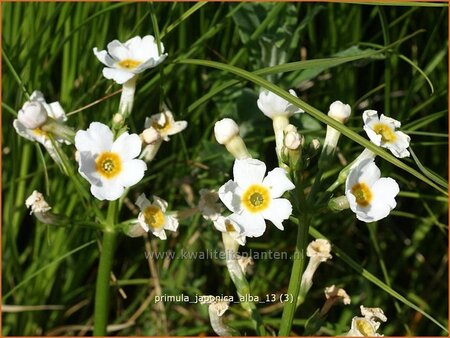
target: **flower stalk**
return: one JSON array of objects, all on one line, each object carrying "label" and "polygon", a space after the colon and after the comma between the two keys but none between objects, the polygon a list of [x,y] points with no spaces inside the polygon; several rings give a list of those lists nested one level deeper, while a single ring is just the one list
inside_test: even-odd
[{"label": "flower stalk", "polygon": [[[232,280],[236,287],[238,296],[247,299],[250,294],[250,286],[241,267],[237,258],[237,249],[239,245],[228,233],[222,233],[222,237],[226,254],[226,265]],[[265,329],[261,318],[253,301],[244,301],[240,303],[244,309],[248,312],[253,322],[256,331],[256,335],[260,336],[265,335]]]},{"label": "flower stalk", "polygon": [[123,121],[129,116],[132,110],[134,101],[134,98],[136,87],[137,76],[135,76],[123,84],[122,91],[119,104],[119,114],[123,116]]},{"label": "flower stalk", "polygon": [[109,205],[106,225],[103,231],[103,238],[96,284],[94,315],[94,336],[106,336],[107,331],[106,330],[108,322],[109,303],[110,278],[117,234],[115,231],[114,226],[117,222],[117,201],[112,201]]}]

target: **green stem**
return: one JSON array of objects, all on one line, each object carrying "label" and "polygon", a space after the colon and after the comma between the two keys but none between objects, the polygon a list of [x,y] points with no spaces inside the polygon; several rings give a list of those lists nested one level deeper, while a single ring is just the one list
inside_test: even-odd
[{"label": "green stem", "polygon": [[114,229],[114,225],[116,222],[117,206],[117,202],[114,201],[109,204],[107,219],[107,223],[104,231],[97,278],[96,285],[94,319],[94,336],[106,336],[109,310],[109,287],[111,270],[117,234]]},{"label": "green stem", "polygon": [[298,226],[297,239],[295,252],[293,257],[294,261],[287,293],[291,296],[292,302],[286,303],[283,311],[279,333],[279,336],[288,336],[290,332],[297,303],[297,301],[300,289],[302,273],[304,269],[306,260],[306,248],[308,241],[308,236],[310,219],[308,215],[304,214],[302,218],[303,222],[300,222]]},{"label": "green stem", "polygon": [[[292,302],[286,304],[283,310],[282,321],[279,332],[279,336],[286,336],[290,333],[294,315],[297,308],[297,302],[299,295],[302,275],[305,268],[306,256],[306,248],[308,244],[309,225],[310,225],[312,213],[307,211],[314,207],[313,202],[318,191],[322,179],[323,171],[319,168],[310,192],[305,202],[304,199],[302,189],[299,193],[299,203],[306,206],[306,208],[301,210],[303,213],[298,224],[298,228],[296,246],[293,259],[294,259],[293,265],[288,288],[288,295],[292,296]],[[298,185],[301,182],[297,182]]]}]

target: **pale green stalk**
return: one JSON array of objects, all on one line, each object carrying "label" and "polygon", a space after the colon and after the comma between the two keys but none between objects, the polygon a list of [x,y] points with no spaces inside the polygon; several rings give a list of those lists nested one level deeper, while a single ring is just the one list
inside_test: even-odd
[{"label": "pale green stalk", "polygon": [[103,238],[98,272],[96,284],[94,318],[94,336],[106,336],[109,310],[109,290],[111,270],[117,234],[115,231],[114,226],[117,222],[117,202],[115,201],[109,203],[107,219],[107,223],[103,231]]},{"label": "pale green stalk", "polygon": [[[226,256],[226,264],[231,278],[236,287],[238,296],[248,299],[250,294],[250,287],[245,275],[236,258],[237,256],[237,250],[238,244],[228,233],[222,233]],[[242,307],[249,313],[253,322],[257,335],[262,336],[266,334],[262,320],[253,301],[246,300],[241,302]]]}]

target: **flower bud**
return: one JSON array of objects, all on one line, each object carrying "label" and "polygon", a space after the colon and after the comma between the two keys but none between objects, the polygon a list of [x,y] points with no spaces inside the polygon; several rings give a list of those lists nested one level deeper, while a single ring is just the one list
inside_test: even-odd
[{"label": "flower bud", "polygon": [[330,105],[328,115],[329,116],[334,119],[342,123],[348,122],[347,121],[351,113],[351,109],[350,105],[342,103],[341,101],[335,101]]},{"label": "flower bud", "polygon": [[214,130],[215,137],[218,143],[220,144],[224,144],[228,143],[231,139],[238,135],[239,135],[239,127],[234,120],[233,120],[229,118],[225,118],[215,123]]},{"label": "flower bud", "polygon": [[287,149],[292,150],[296,150],[301,146],[302,140],[301,136],[298,132],[296,127],[291,124],[289,124],[284,130],[285,135],[284,136],[284,145]]},{"label": "flower bud", "polygon": [[144,236],[148,231],[149,230],[144,229],[140,223],[138,222],[133,222],[125,225],[122,230],[123,230],[124,234],[128,236],[133,238],[140,237]]},{"label": "flower bud", "polygon": [[31,129],[35,129],[41,126],[47,121],[48,115],[44,107],[40,102],[35,101],[33,102],[26,102],[23,107],[19,110],[18,115],[18,119],[26,128]]},{"label": "flower bud", "polygon": [[147,144],[151,144],[158,140],[160,138],[160,134],[159,133],[155,128],[151,127],[146,129],[145,129],[142,134],[142,137],[145,143]]}]

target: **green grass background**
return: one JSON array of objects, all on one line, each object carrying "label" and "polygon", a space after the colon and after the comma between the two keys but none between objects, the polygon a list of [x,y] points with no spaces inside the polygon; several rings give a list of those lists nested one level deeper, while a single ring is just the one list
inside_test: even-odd
[{"label": "green grass background", "polygon": [[[362,110],[371,108],[402,121],[403,130],[412,137],[411,147],[420,163],[409,157],[403,162],[430,177],[447,177],[448,103],[448,9],[442,4],[409,4],[402,6],[386,6],[322,3],[2,3],[2,161],[3,214],[2,227],[2,304],[19,306],[60,305],[58,310],[6,312],[2,314],[2,335],[67,335],[90,334],[85,328],[92,324],[93,297],[98,258],[97,233],[68,224],[64,229],[39,224],[26,210],[24,200],[35,189],[44,192],[54,211],[76,218],[92,218],[92,211],[84,207],[71,182],[39,147],[16,135],[11,123],[26,99],[24,91],[42,90],[48,102],[59,100],[67,112],[71,112],[121,88],[102,77],[100,64],[92,53],[93,46],[102,49],[113,39],[124,41],[136,35],[155,34],[153,16],[169,57],[160,67],[147,72],[139,79],[134,109],[129,123],[131,131],[141,133],[145,117],[157,113],[161,102],[167,102],[177,118],[187,120],[189,127],[164,144],[141,182],[132,188],[128,196],[131,204],[140,193],[154,194],[168,200],[172,209],[182,210],[196,203],[200,188],[217,188],[230,178],[233,158],[215,142],[212,131],[215,120],[230,116],[239,122],[242,134],[252,154],[274,168],[276,161],[271,123],[257,108],[256,101],[260,88],[251,82],[242,81],[224,90],[216,89],[231,80],[238,79],[235,75],[205,67],[178,63],[188,58],[219,61],[253,72],[263,68],[294,61],[330,58],[329,63],[267,76],[268,80],[285,89],[296,88],[300,98],[326,114],[330,103],[338,99],[351,105],[354,113],[347,126],[362,135]],[[387,219],[371,224],[359,223],[350,211],[334,214],[325,211],[313,221],[313,226],[356,262],[447,327],[448,309],[447,196],[386,161],[377,159],[383,175],[395,178],[401,186],[397,209]],[[177,233],[164,242],[151,236],[147,239],[120,238],[112,269],[119,282],[112,287],[110,321],[120,326],[111,335],[212,335],[206,307],[198,304],[167,303],[162,307],[154,305],[152,299],[159,283],[163,294],[195,294],[236,295],[223,262],[216,260],[157,260],[158,282],[153,279],[144,254],[149,245],[155,250],[194,251],[220,248],[220,233],[198,215],[182,222]],[[314,278],[314,285],[306,301],[296,313],[292,332],[299,335],[303,334],[305,322],[324,302],[323,289],[332,284],[344,287],[352,298],[352,305],[333,308],[319,334],[338,335],[348,331],[352,317],[359,314],[359,305],[383,308],[389,320],[379,330],[386,335],[448,335],[440,327],[351,269],[345,261],[335,256],[331,262],[321,266]],[[249,279],[254,296],[286,292],[292,261],[256,261]],[[270,225],[263,237],[249,240],[244,250],[273,250],[293,253],[297,226],[288,222],[283,233]],[[117,109],[119,99],[117,95],[69,116],[68,125],[84,130],[92,120],[108,123]],[[325,175],[330,185],[345,161],[352,161],[363,148],[344,136],[340,143],[339,158]],[[418,34],[384,53],[333,67],[332,58],[357,55],[395,42],[419,30]],[[325,137],[325,126],[304,114],[293,120],[308,140]],[[226,315],[228,322],[248,335],[255,334],[241,307],[235,303]],[[282,306],[258,305],[269,332],[276,332],[280,324]],[[122,221],[133,216],[132,211],[124,205],[121,212]],[[305,175],[312,178],[318,168],[314,159]],[[73,160],[74,148],[64,146],[68,156]],[[127,295],[125,300],[120,293],[118,284]]]}]

